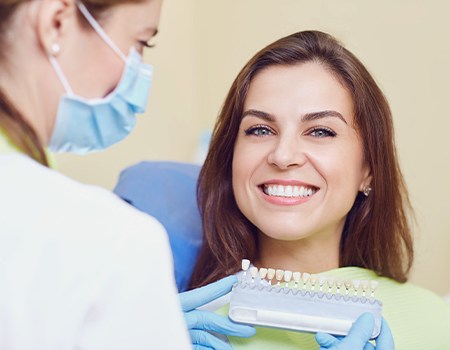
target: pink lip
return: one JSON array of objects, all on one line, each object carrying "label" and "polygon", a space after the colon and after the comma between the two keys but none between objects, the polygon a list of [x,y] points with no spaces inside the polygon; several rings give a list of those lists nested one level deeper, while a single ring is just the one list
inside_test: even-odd
[{"label": "pink lip", "polygon": [[267,185],[278,185],[289,186],[287,185],[296,186],[300,186],[316,188],[318,189],[318,186],[313,185],[311,184],[296,180],[275,179],[274,179],[270,179],[272,180],[264,181],[266,182],[260,184],[260,186]]}]

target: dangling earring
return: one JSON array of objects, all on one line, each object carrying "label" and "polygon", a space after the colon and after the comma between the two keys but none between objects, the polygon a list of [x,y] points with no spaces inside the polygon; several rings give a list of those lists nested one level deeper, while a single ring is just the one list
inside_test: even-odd
[{"label": "dangling earring", "polygon": [[60,52],[61,48],[59,44],[55,42],[55,43],[52,44],[50,48],[51,52],[52,55],[55,56]]},{"label": "dangling earring", "polygon": [[368,197],[370,193],[372,190],[373,189],[369,186],[364,186],[363,191],[362,191],[365,196]]}]

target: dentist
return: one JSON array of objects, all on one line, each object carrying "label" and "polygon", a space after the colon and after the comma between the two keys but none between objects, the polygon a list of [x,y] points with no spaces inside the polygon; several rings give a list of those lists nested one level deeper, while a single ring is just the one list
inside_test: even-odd
[{"label": "dentist", "polygon": [[164,228],[154,219],[132,208],[107,191],[75,182],[49,168],[45,150],[81,153],[102,150],[124,138],[135,125],[135,114],[144,112],[152,75],[152,67],[142,63],[141,53],[157,30],[162,0],[5,0],[0,3],[0,303],[0,349],[110,349],[191,349],[176,291],[171,256]]}]

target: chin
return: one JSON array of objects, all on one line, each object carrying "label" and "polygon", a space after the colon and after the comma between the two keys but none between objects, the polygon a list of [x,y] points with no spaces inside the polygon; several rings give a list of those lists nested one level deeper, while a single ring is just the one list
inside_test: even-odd
[{"label": "chin", "polygon": [[290,230],[279,230],[275,231],[271,230],[270,231],[266,232],[262,232],[261,234],[273,240],[284,241],[296,241],[304,239],[310,236],[306,233],[302,234],[297,231],[293,232],[290,232]]}]

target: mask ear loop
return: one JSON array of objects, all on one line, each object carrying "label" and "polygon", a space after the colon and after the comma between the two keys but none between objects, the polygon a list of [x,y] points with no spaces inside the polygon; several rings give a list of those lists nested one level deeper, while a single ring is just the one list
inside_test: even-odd
[{"label": "mask ear loop", "polygon": [[85,18],[97,33],[114,52],[125,62],[127,62],[127,58],[124,54],[117,46],[109,37],[103,29],[94,18],[87,9],[85,5],[80,1],[78,1],[77,4],[78,8]]},{"label": "mask ear loop", "polygon": [[69,96],[73,96],[74,95],[73,91],[70,86],[68,81],[63,73],[61,68],[55,57],[53,55],[49,55],[48,57],[56,73],[66,92]]}]

